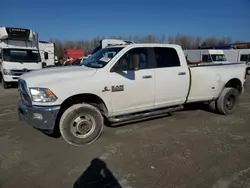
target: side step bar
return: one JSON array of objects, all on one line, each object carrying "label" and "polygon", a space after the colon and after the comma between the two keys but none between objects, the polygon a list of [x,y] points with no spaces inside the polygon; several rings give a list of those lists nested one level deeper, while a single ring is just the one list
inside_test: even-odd
[{"label": "side step bar", "polygon": [[124,116],[111,117],[109,118],[108,119],[109,122],[114,124],[121,123],[126,123],[135,121],[148,119],[152,118],[167,115],[165,114],[169,113],[182,110],[184,109],[184,106],[180,105],[182,106],[177,106],[169,108],[160,109],[152,111],[148,111],[140,113],[135,114],[131,114]]}]

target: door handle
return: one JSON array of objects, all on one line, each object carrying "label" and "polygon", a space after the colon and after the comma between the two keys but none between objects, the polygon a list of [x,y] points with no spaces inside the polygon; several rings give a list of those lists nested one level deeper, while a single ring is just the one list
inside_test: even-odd
[{"label": "door handle", "polygon": [[141,78],[146,79],[152,78],[152,75],[146,75]]},{"label": "door handle", "polygon": [[186,72],[179,72],[178,75],[186,75]]}]

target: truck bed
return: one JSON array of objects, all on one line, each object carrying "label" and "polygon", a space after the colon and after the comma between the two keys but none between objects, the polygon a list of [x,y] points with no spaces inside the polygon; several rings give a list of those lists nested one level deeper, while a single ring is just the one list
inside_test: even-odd
[{"label": "truck bed", "polygon": [[208,101],[219,97],[221,91],[227,82],[233,78],[240,78],[241,83],[243,86],[244,82],[246,68],[245,64],[241,63],[229,63],[227,64],[211,64],[195,65],[191,65],[189,66],[190,76],[190,86],[189,93],[187,99],[187,103],[195,102],[200,101]]}]

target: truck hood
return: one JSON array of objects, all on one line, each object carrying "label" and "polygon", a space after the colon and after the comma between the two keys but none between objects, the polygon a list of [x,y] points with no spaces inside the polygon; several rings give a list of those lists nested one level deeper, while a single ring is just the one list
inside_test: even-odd
[{"label": "truck hood", "polygon": [[47,68],[35,71],[32,71],[28,73],[22,75],[20,78],[26,81],[28,86],[31,87],[39,87],[48,86],[52,84],[58,84],[59,82],[83,79],[83,78],[92,76],[96,73],[97,69],[85,67],[86,66],[72,66],[70,67],[59,67]]},{"label": "truck hood", "polygon": [[4,69],[11,70],[20,70],[24,69],[33,70],[41,69],[42,65],[40,61],[40,63],[32,62],[25,63],[24,61],[24,63],[16,62],[10,62],[4,61],[3,64]]}]

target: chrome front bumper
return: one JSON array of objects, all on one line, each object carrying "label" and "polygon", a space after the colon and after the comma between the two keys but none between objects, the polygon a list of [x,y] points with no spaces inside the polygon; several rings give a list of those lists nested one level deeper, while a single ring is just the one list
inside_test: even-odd
[{"label": "chrome front bumper", "polygon": [[52,133],[54,130],[55,125],[56,121],[57,115],[60,109],[60,106],[42,107],[31,106],[27,106],[21,101],[23,100],[19,100],[17,105],[18,115],[20,120],[23,121],[24,121],[29,125],[44,132],[48,133]]}]

